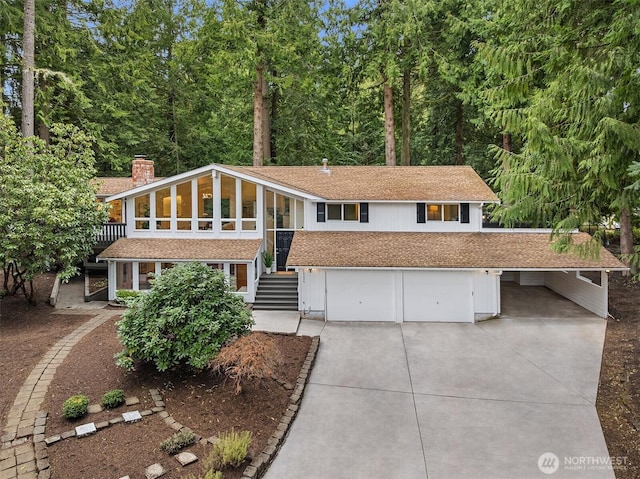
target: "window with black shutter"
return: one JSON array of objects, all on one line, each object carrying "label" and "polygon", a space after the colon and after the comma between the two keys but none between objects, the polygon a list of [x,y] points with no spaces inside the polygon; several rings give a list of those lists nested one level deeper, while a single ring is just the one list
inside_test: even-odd
[{"label": "window with black shutter", "polygon": [[426,204],[424,203],[417,203],[417,223],[426,223]]},{"label": "window with black shutter", "polygon": [[470,223],[469,212],[469,203],[461,203],[461,223]]},{"label": "window with black shutter", "polygon": [[319,203],[321,202],[317,203],[317,222],[325,222],[326,220],[326,204],[324,203]]},{"label": "window with black shutter", "polygon": [[368,223],[369,221],[368,208],[368,203],[360,203],[360,222],[363,223]]}]

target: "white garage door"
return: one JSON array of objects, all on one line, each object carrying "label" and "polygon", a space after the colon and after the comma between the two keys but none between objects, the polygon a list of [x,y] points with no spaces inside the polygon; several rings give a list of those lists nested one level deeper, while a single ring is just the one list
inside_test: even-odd
[{"label": "white garage door", "polygon": [[472,275],[468,272],[444,271],[404,271],[403,278],[404,321],[462,322],[473,322],[474,318],[473,309],[472,284]]},{"label": "white garage door", "polygon": [[326,274],[327,306],[327,320],[334,321],[395,321],[395,288],[394,273],[387,271],[356,271],[328,270]]}]

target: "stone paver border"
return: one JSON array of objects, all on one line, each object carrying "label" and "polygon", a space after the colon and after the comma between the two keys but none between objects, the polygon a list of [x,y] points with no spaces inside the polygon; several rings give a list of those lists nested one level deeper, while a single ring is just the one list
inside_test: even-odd
[{"label": "stone paver border", "polygon": [[[40,407],[57,369],[77,342],[96,328],[115,316],[120,316],[121,311],[103,310],[55,344],[34,368],[22,386],[9,412],[4,432],[0,439],[0,479],[50,479],[50,473],[47,446],[76,435],[75,429],[57,435],[45,438],[47,412],[40,411]],[[320,337],[315,336],[297,379],[295,386],[274,377],[277,382],[287,390],[293,390],[288,407],[262,453],[255,457],[243,473],[242,479],[258,479],[262,477],[280,449],[296,416],[319,347]],[[169,427],[176,431],[194,431],[175,420],[165,409],[165,403],[158,389],[149,389],[154,405],[153,409],[141,411],[140,415],[144,417],[157,413]],[[97,431],[125,421],[121,416],[95,424]],[[203,445],[217,443],[217,437],[203,438],[196,434],[196,439]]]},{"label": "stone paver border", "polygon": [[[287,436],[290,428],[297,414],[309,377],[312,368],[315,361],[320,342],[320,336],[313,336],[311,346],[302,367],[289,401],[289,405],[282,417],[275,431],[270,438],[263,452],[253,459],[250,465],[246,467],[242,475],[242,479],[258,479],[262,477],[272,462],[279,451]],[[280,383],[285,387],[288,386],[284,383]]]},{"label": "stone paver border", "polygon": [[[44,429],[46,422],[46,413],[39,410],[57,369],[77,342],[96,328],[114,317],[120,315],[121,311],[101,310],[97,314],[60,340],[48,351],[34,368],[21,387],[7,416],[7,422],[0,440],[0,479],[48,479],[50,475],[44,440]],[[74,314],[90,314],[94,311],[78,310]],[[68,314],[72,311],[65,311],[60,314]]]}]

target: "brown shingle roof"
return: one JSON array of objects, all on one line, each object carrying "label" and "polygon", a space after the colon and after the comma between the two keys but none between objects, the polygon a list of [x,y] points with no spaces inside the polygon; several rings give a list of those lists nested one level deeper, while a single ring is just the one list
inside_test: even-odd
[{"label": "brown shingle roof", "polygon": [[322,172],[322,166],[278,166],[244,167],[221,165],[226,168],[294,189],[329,200],[390,201],[472,201],[497,202],[498,198],[470,166],[412,166],[408,167],[368,166],[329,166],[330,174]]},{"label": "brown shingle roof", "polygon": [[262,241],[258,239],[254,240],[224,239],[176,239],[154,238],[120,238],[99,254],[98,258],[103,260],[110,259],[173,260],[218,260],[253,261],[261,245]]},{"label": "brown shingle roof", "polygon": [[[581,269],[596,268],[619,269],[625,266],[610,253],[602,247],[599,260],[585,259],[572,254],[559,254],[550,249],[548,233],[409,233],[387,232],[324,232],[296,231],[286,266],[314,267],[405,268],[463,268],[514,269]],[[585,233],[576,233],[573,240],[579,244],[590,237]]]},{"label": "brown shingle roof", "polygon": [[108,196],[126,191],[127,190],[133,188],[132,178],[120,177],[101,177],[95,179],[94,182],[99,185],[98,196]]},{"label": "brown shingle roof", "polygon": [[[133,188],[132,177],[99,177],[93,180],[95,183],[99,185],[98,196],[109,196],[124,192]],[[157,181],[164,178],[155,177],[152,182]]]}]

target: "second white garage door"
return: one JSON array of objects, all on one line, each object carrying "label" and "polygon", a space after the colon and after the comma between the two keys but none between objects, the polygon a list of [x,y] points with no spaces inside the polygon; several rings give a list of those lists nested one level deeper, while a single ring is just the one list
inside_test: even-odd
[{"label": "second white garage door", "polygon": [[402,272],[380,271],[326,270],[326,318],[331,321],[422,321],[445,322],[473,322],[472,275],[468,272],[444,271],[406,271]]},{"label": "second white garage door", "polygon": [[458,322],[473,322],[472,275],[468,272],[444,271],[404,271],[403,276],[403,299],[404,321]]}]

